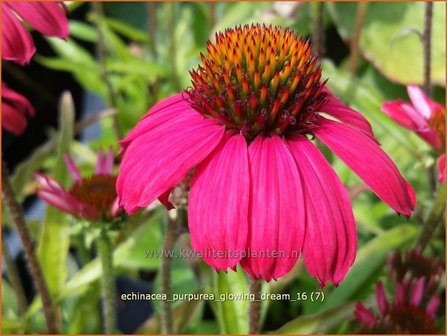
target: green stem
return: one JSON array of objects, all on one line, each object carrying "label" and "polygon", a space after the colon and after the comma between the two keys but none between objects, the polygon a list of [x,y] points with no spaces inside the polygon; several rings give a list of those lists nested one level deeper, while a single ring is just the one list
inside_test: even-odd
[{"label": "green stem", "polygon": [[104,334],[114,334],[117,330],[116,323],[117,319],[116,314],[116,295],[115,278],[113,262],[113,251],[110,239],[105,231],[103,231],[97,241],[98,254],[100,258],[102,267],[102,279],[101,283],[102,287],[103,312],[104,328]]},{"label": "green stem", "polygon": [[311,3],[312,7],[312,43],[314,47],[314,50],[318,53],[320,60],[324,58],[324,19],[324,2],[315,2]]},{"label": "green stem", "polygon": [[435,230],[440,223],[444,222],[443,214],[445,210],[445,184],[439,184],[437,189],[433,203],[427,218],[423,224],[421,235],[419,237],[417,244],[423,251],[430,240]]},{"label": "green stem", "polygon": [[172,255],[171,255],[177,236],[177,223],[181,218],[181,214],[183,210],[180,207],[177,211],[177,218],[172,218],[168,215],[167,227],[163,247],[163,255],[161,271],[162,287],[163,293],[167,295],[168,299],[162,302],[161,327],[162,334],[174,334],[174,329],[172,315],[172,307],[169,299],[171,295],[171,273]]},{"label": "green stem", "polygon": [[166,20],[168,33],[169,43],[169,56],[171,71],[172,75],[171,76],[172,84],[176,92],[180,92],[182,89],[180,86],[180,81],[178,77],[177,70],[177,48],[175,32],[176,23],[175,20],[175,14],[176,4],[172,2],[169,2],[164,5],[168,6],[166,16]]},{"label": "green stem", "polygon": [[42,305],[47,327],[48,334],[59,334],[58,320],[47,285],[33,247],[31,236],[28,230],[26,222],[20,205],[17,200],[16,196],[8,176],[7,168],[5,163],[2,158],[2,189],[4,200],[10,211],[12,218],[15,223],[17,230],[23,246],[28,266],[36,289],[40,296],[42,301]]},{"label": "green stem", "polygon": [[423,53],[424,65],[424,90],[427,95],[430,96],[431,90],[431,46],[432,26],[433,6],[433,2],[430,1],[425,3],[424,31],[423,32],[422,39],[424,54]]},{"label": "green stem", "polygon": [[25,294],[14,262],[11,257],[7,246],[4,241],[2,244],[2,253],[4,260],[9,281],[16,297],[19,312],[20,316],[24,315],[28,306]]},{"label": "green stem", "polygon": [[351,41],[350,56],[350,71],[353,76],[356,74],[359,55],[360,51],[359,47],[362,28],[364,20],[368,5],[368,2],[364,1],[360,1],[357,5],[357,10],[354,30],[354,34]]},{"label": "green stem", "polygon": [[250,302],[249,313],[249,334],[258,334],[260,327],[260,314],[261,302],[260,297],[262,285],[262,280],[258,279],[259,280],[251,280],[250,289],[250,294],[254,294],[255,300]]}]

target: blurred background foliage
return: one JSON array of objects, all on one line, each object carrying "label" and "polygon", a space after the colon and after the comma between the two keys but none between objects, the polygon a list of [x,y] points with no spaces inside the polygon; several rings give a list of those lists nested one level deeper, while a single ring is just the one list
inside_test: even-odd
[{"label": "blurred background foliage", "polygon": [[[95,149],[111,146],[118,151],[117,140],[128,132],[155,102],[190,86],[189,70],[198,65],[207,40],[213,38],[214,32],[241,24],[256,22],[291,27],[298,35],[309,36],[320,5],[306,2],[158,3],[106,3],[100,8],[88,3],[73,2],[68,4],[70,11],[70,38],[66,41],[48,38],[39,42],[49,51],[35,57],[32,66],[55,70],[80,87],[80,93],[62,99],[58,107],[46,107],[51,115],[58,115],[58,122],[42,130],[46,138],[28,147],[23,159],[14,166],[13,183],[20,200],[32,203],[36,186],[32,178],[35,170],[45,170],[63,184],[69,183],[62,155],[70,150],[84,173],[92,172],[95,162]],[[384,100],[407,99],[405,85],[411,83],[422,84],[422,46],[418,34],[423,30],[423,2],[401,3],[369,3],[365,16],[359,46],[361,55],[355,76],[349,70],[349,44],[353,36],[357,3],[324,3],[324,41],[323,74],[333,92],[368,118],[379,141],[415,189],[418,201],[416,215],[408,220],[397,215],[369,191],[359,193],[353,202],[359,237],[357,260],[345,279],[338,288],[331,286],[324,288],[325,302],[299,301],[263,301],[263,330],[278,333],[354,333],[357,327],[352,313],[357,300],[373,303],[374,284],[386,275],[386,259],[392,250],[409,248],[415,244],[432,198],[425,170],[434,162],[430,147],[414,134],[398,126],[379,110]],[[41,218],[29,218],[29,224],[38,248],[38,254],[52,295],[59,306],[65,333],[100,333],[99,292],[100,265],[91,250],[88,238],[81,235],[70,218],[49,207]],[[155,208],[135,214],[117,238],[114,253],[118,276],[118,288],[122,291],[160,292],[160,259],[147,259],[144,251],[161,249],[166,214],[161,208]],[[208,302],[199,301],[174,302],[174,323],[179,333],[247,333],[247,301]],[[216,274],[211,268],[196,260],[174,260],[172,281],[174,293],[248,293],[248,279],[242,271]],[[2,281],[2,333],[45,331],[39,299],[34,299],[23,318],[19,318],[17,304],[7,281]],[[159,333],[159,303],[119,301],[119,322],[121,331],[129,333]],[[432,65],[433,99],[445,104],[445,3],[438,2],[434,4]],[[292,272],[278,281],[265,284],[263,291],[273,293],[311,292],[318,290],[318,283],[307,274],[300,260]],[[360,181],[343,163],[328,152],[327,156],[352,193],[361,186]],[[445,256],[444,228],[440,228],[429,245],[426,254]],[[96,136],[86,143],[80,135],[85,129],[81,119],[86,117],[100,124],[94,130]],[[92,117],[85,114],[85,102],[88,95],[100,97],[103,105]],[[6,155],[12,157],[16,149],[24,144],[11,139],[5,139]],[[188,234],[181,234],[176,248],[188,248]],[[3,228],[10,223],[8,213],[3,211]],[[439,316],[444,316],[445,307],[443,302]],[[5,76],[10,76],[15,72],[9,68]],[[40,97],[31,102],[38,107]],[[444,325],[443,317],[439,317],[438,324]]]}]

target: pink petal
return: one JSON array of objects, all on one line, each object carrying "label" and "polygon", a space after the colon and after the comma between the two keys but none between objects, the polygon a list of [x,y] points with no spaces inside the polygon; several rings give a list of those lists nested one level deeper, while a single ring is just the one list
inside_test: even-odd
[{"label": "pink petal", "polygon": [[[191,246],[197,252],[203,253],[205,261],[219,272],[220,268],[225,271],[229,268],[234,268],[243,256],[247,242],[248,228],[249,180],[248,150],[246,140],[242,135],[227,136],[205,160],[199,164],[193,178],[189,199],[188,211],[189,209],[188,224],[191,235]],[[215,251],[215,255],[207,255],[206,252],[211,250]],[[217,253],[223,254],[220,258]]]},{"label": "pink petal", "polygon": [[267,281],[278,278],[286,274],[291,270],[299,256],[302,247],[305,231],[305,216],[303,194],[303,188],[297,168],[292,155],[283,140],[276,135],[269,137],[259,134],[249,146],[249,157],[251,180],[249,214],[249,236],[247,245],[248,257],[241,260],[241,265],[252,278],[262,278]]},{"label": "pink petal", "polygon": [[369,136],[374,137],[372,129],[370,124],[366,118],[358,112],[352,109],[344,104],[337,98],[326,88],[322,91],[328,93],[328,102],[321,109],[321,111],[336,118],[337,119],[346,124],[356,128],[364,132]]},{"label": "pink petal", "polygon": [[159,196],[158,199],[159,201],[168,211],[174,209],[175,207],[171,202],[169,199],[172,188],[170,188]]},{"label": "pink petal", "polygon": [[366,308],[364,307],[362,303],[357,303],[354,314],[357,319],[366,327],[373,327],[376,323],[376,318],[372,312]]},{"label": "pink petal", "polygon": [[109,216],[113,218],[114,217],[118,215],[121,211],[121,209],[119,205],[119,202],[118,197],[117,197],[110,207]]},{"label": "pink petal", "polygon": [[169,122],[163,123],[138,136],[129,144],[122,160],[117,182],[117,191],[120,199],[120,203],[128,213],[133,213],[139,208],[146,206],[152,202],[169,189],[173,187],[181,181],[191,168],[195,167],[199,163],[215,148],[223,136],[224,128],[211,119],[204,119],[196,112],[200,118],[181,119],[174,118]]},{"label": "pink petal", "polygon": [[2,111],[1,109],[2,117],[2,127],[9,132],[14,133],[12,134],[18,135],[22,134],[26,128],[27,124],[26,118],[21,114],[13,107],[6,102],[2,101]]},{"label": "pink petal", "polygon": [[113,149],[111,148],[109,148],[104,158],[104,174],[108,175],[112,175],[113,173],[114,160],[114,156]]},{"label": "pink petal", "polygon": [[29,101],[22,95],[11,89],[2,81],[2,101],[8,103],[22,115],[28,115],[32,117],[35,115],[35,111],[33,107]]},{"label": "pink petal", "polygon": [[446,154],[442,154],[438,159],[437,162],[438,174],[438,178],[440,182],[444,183],[446,179],[446,164],[445,166],[446,158]]},{"label": "pink petal", "polygon": [[95,170],[95,174],[101,175],[104,174],[105,166],[105,154],[104,156],[102,150],[97,150],[97,162]]},{"label": "pink petal", "polygon": [[69,154],[66,154],[64,157],[65,164],[67,165],[67,168],[74,182],[77,182],[82,180],[82,178],[78,168],[72,158]]},{"label": "pink petal", "polygon": [[129,132],[126,137],[119,141],[121,147],[120,154],[122,154],[130,143],[136,138],[146,133],[152,129],[166,122],[171,122],[174,118],[177,119],[183,118],[188,119],[200,119],[200,114],[190,107],[186,100],[183,99],[183,93],[180,93],[167,98],[157,103],[141,118],[136,127]]},{"label": "pink petal", "polygon": [[401,283],[397,283],[395,291],[395,297],[394,304],[397,306],[401,306],[405,305],[405,303],[406,287]]},{"label": "pink petal", "polygon": [[443,108],[443,106],[430,99],[423,91],[419,86],[412,84],[407,86],[407,93],[410,98],[412,103],[418,112],[426,119],[430,119],[435,113]]},{"label": "pink petal", "polygon": [[384,288],[382,283],[380,282],[379,281],[376,285],[376,295],[377,303],[379,310],[383,315],[387,313],[388,311],[388,302],[386,297]]},{"label": "pink petal", "polygon": [[439,296],[435,295],[429,300],[429,301],[426,308],[426,312],[430,317],[435,318],[440,305],[440,300]]},{"label": "pink petal", "polygon": [[62,186],[56,181],[50,177],[44,174],[37,172],[35,174],[35,178],[38,184],[44,189],[50,189],[54,191],[62,191],[64,190]]},{"label": "pink petal", "polygon": [[2,59],[13,61],[23,65],[29,63],[36,50],[35,46],[30,33],[22,24],[18,18],[12,13],[9,7],[10,3],[1,2],[2,10],[2,21],[1,25],[2,29]]},{"label": "pink petal", "polygon": [[410,304],[415,307],[419,306],[422,300],[424,292],[425,282],[425,277],[421,277],[415,284],[412,289],[410,301]]},{"label": "pink petal", "polygon": [[34,28],[41,33],[49,36],[53,36],[65,39],[69,36],[69,29],[68,22],[64,10],[58,2],[8,2],[8,6],[12,8],[19,16],[30,24]]},{"label": "pink petal", "polygon": [[396,212],[401,213],[409,217],[414,208],[415,202],[415,195],[413,190],[406,180],[401,176],[396,166],[393,162],[374,140],[354,128],[326,119],[322,117],[318,122],[318,126],[313,130],[316,136],[349,166],[383,201],[391,206]]},{"label": "pink petal", "polygon": [[317,148],[304,136],[298,135],[287,141],[301,175],[304,190],[306,219],[306,234],[303,249],[303,256],[308,272],[319,280],[320,286],[324,287],[329,280],[337,286],[343,278],[354,261],[356,253],[356,227],[348,194],[335,172]]}]

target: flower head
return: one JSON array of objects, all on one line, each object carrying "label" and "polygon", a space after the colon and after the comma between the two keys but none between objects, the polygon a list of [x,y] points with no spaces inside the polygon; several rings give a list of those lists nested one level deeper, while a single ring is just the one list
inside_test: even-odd
[{"label": "flower head", "polygon": [[2,91],[1,95],[2,99],[2,109],[1,107],[2,115],[2,127],[6,130],[16,135],[22,134],[26,127],[27,123],[27,116],[33,117],[35,115],[35,111],[33,107],[27,99],[23,96],[11,89],[4,83],[2,81]]},{"label": "flower head", "polygon": [[68,38],[69,30],[68,24],[62,4],[57,2],[19,2],[1,2],[2,12],[2,58],[6,60],[10,60],[23,65],[28,63],[35,52],[35,47],[30,33],[23,25],[20,21],[19,17],[30,24],[30,25],[43,34],[50,36],[55,36],[61,38]]},{"label": "flower head", "polygon": [[[324,286],[328,280],[338,285],[354,261],[356,250],[356,230],[350,200],[343,185],[333,169],[308,137],[317,137],[351,167],[379,197],[389,204],[398,212],[409,216],[414,208],[414,192],[400,174],[392,161],[379,147],[368,122],[362,115],[346,106],[331,94],[321,79],[321,70],[308,42],[298,38],[292,31],[258,25],[247,25],[216,34],[215,42],[207,43],[208,56],[202,55],[202,64],[192,73],[192,87],[155,105],[121,142],[123,157],[117,182],[120,203],[129,214],[159,198],[166,205],[170,191],[193,169],[193,174],[188,205],[188,221],[193,249],[202,253],[203,259],[217,270],[235,268],[239,262],[252,278],[275,279],[288,273],[302,253],[308,270]],[[338,121],[325,118],[322,113],[329,115]]]},{"label": "flower head", "polygon": [[[401,283],[397,284],[393,303],[389,303],[386,297],[384,288],[381,282],[377,283],[376,288],[376,296],[378,311],[376,314],[371,310],[367,309],[362,303],[357,303],[355,314],[356,317],[362,325],[360,333],[371,334],[435,334],[439,331],[435,325],[435,316],[440,304],[440,300],[439,296],[433,295],[425,306],[422,301],[425,288],[425,278],[421,277],[411,288]],[[409,298],[406,297],[408,292]]]},{"label": "flower head", "polygon": [[[446,110],[444,106],[432,100],[416,85],[407,85],[407,93],[411,100],[411,104],[400,99],[392,102],[385,102],[381,108],[386,114],[400,125],[417,133],[423,139],[435,149],[444,153],[446,146]],[[445,154],[441,154],[438,159],[438,164],[439,180],[445,183]]]},{"label": "flower head", "polygon": [[113,153],[110,149],[107,154],[103,154],[100,150],[98,154],[97,164],[95,174],[88,177],[81,177],[80,172],[70,156],[66,154],[65,161],[74,183],[70,189],[66,190],[54,180],[44,174],[36,173],[36,179],[40,186],[37,192],[39,197],[51,205],[78,218],[94,221],[105,219],[110,219],[118,215],[120,211],[115,188],[116,178],[113,174]]}]

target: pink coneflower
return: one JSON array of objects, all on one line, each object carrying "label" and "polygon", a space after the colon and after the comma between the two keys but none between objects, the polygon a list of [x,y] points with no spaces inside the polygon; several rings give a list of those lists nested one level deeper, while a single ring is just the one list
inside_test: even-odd
[{"label": "pink coneflower", "polygon": [[[430,145],[441,153],[444,153],[445,149],[446,125],[446,111],[444,106],[432,100],[416,85],[407,85],[407,92],[412,104],[399,99],[392,102],[385,102],[381,108],[386,114],[400,125],[415,132]],[[439,156],[437,163],[440,181],[445,183],[445,153]]]},{"label": "pink coneflower", "polygon": [[23,25],[19,17],[28,23],[38,31],[45,35],[58,37],[64,39],[68,37],[69,31],[68,23],[62,3],[58,2],[1,2],[2,12],[2,58],[16,62],[22,65],[28,63],[35,52],[35,46],[30,33]]},{"label": "pink coneflower", "polygon": [[2,91],[1,96],[2,102],[1,106],[2,120],[2,128],[16,135],[22,134],[26,127],[27,123],[27,117],[33,117],[35,114],[35,110],[27,99],[23,96],[11,89],[4,83],[2,81]]},{"label": "pink coneflower", "polygon": [[436,313],[440,304],[440,299],[438,295],[433,295],[428,302],[425,307],[422,303],[424,294],[425,278],[421,277],[411,288],[409,301],[406,296],[410,289],[401,283],[397,284],[393,303],[389,303],[386,297],[383,285],[379,282],[376,286],[376,297],[378,310],[377,314],[367,308],[361,303],[357,303],[355,311],[355,316],[359,320],[363,327],[359,332],[367,334],[435,334],[439,331],[435,324]]},{"label": "pink coneflower", "polygon": [[[298,38],[292,31],[257,25],[247,25],[216,34],[215,43],[207,42],[208,57],[202,55],[202,65],[192,73],[192,87],[155,105],[121,143],[124,154],[117,182],[117,189],[121,204],[129,214],[159,198],[166,205],[171,190],[194,168],[188,207],[188,222],[193,250],[203,253],[205,261],[217,270],[235,268],[239,262],[252,278],[276,279],[289,272],[302,252],[308,270],[323,286],[329,281],[338,284],[354,261],[356,250],[356,231],[351,205],[345,188],[328,162],[308,137],[317,137],[346,162],[378,196],[400,213],[410,216],[414,206],[414,193],[389,157],[381,150],[372,133],[370,125],[363,116],[343,104],[329,92],[321,78],[321,69],[308,41]],[[338,121],[325,118],[323,112]]]},{"label": "pink coneflower", "polygon": [[66,164],[74,183],[70,189],[66,190],[53,179],[41,173],[36,173],[36,179],[40,186],[37,192],[38,196],[49,204],[78,218],[86,219],[91,221],[106,220],[114,217],[120,212],[115,188],[116,178],[113,174],[113,152],[110,150],[105,154],[98,152],[97,164],[95,174],[83,178],[74,162],[70,156],[66,155],[65,160]]}]

